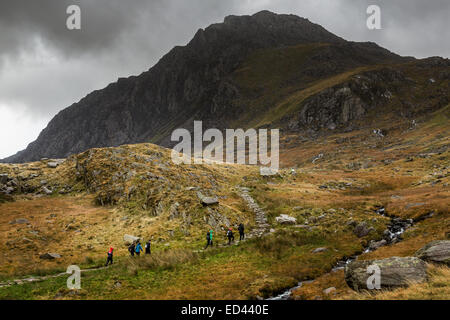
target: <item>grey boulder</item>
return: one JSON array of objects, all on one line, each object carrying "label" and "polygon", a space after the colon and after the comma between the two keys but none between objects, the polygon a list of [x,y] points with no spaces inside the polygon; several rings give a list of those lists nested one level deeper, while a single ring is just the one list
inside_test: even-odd
[{"label": "grey boulder", "polygon": [[197,194],[199,198],[201,203],[205,206],[212,205],[220,203],[219,202],[217,197],[209,197],[205,196],[199,192]]},{"label": "grey boulder", "polygon": [[443,263],[450,267],[450,240],[442,240],[438,241],[434,241],[429,243],[415,253],[415,256],[423,260],[436,263]]},{"label": "grey boulder", "polygon": [[427,280],[427,267],[424,261],[416,257],[392,257],[386,259],[361,261],[357,260],[350,263],[345,267],[345,279],[350,288],[357,291],[368,290],[368,285],[367,281],[374,273],[367,269],[371,266],[377,266],[380,270],[380,289],[392,289],[409,286],[412,283],[421,283]]},{"label": "grey boulder", "polygon": [[276,221],[280,224],[284,225],[288,224],[289,225],[293,225],[297,223],[296,218],[292,217],[288,215],[283,214],[277,217],[276,216]]}]

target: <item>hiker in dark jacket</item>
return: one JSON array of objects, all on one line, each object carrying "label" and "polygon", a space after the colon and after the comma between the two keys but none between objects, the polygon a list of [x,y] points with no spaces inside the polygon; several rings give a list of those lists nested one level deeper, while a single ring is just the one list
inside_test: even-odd
[{"label": "hiker in dark jacket", "polygon": [[145,254],[151,254],[151,240],[148,240],[145,246]]},{"label": "hiker in dark jacket", "polygon": [[244,227],[245,226],[241,223],[238,228],[238,229],[240,236],[240,241],[245,239]]},{"label": "hiker in dark jacket", "polygon": [[133,255],[134,257],[135,249],[135,243],[133,242],[129,247],[128,249],[132,257]]},{"label": "hiker in dark jacket", "polygon": [[140,255],[141,250],[143,253],[143,249],[142,246],[139,241],[138,241],[135,248],[135,252],[137,256],[141,256]]},{"label": "hiker in dark jacket", "polygon": [[108,263],[113,264],[113,249],[114,251],[113,247],[110,247],[110,248],[107,254],[107,258],[106,265],[104,266],[108,266],[110,264]]},{"label": "hiker in dark jacket", "polygon": [[228,241],[229,239],[228,245],[230,245],[233,240],[234,243],[234,236],[232,230],[232,228],[231,228],[227,231],[227,235]]},{"label": "hiker in dark jacket", "polygon": [[204,249],[205,249],[210,245],[212,245],[211,239],[211,235],[209,231],[208,231],[206,235],[206,239],[207,241],[206,245]]}]

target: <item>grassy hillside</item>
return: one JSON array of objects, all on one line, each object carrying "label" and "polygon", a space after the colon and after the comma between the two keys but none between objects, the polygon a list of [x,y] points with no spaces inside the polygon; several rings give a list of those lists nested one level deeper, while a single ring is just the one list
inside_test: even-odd
[{"label": "grassy hillside", "polygon": [[[363,259],[408,256],[431,241],[449,238],[450,223],[448,207],[449,191],[449,67],[437,64],[432,60],[382,64],[345,57],[336,62],[331,58],[343,50],[326,43],[256,51],[231,76],[242,94],[233,106],[243,111],[233,123],[233,127],[278,127],[282,129],[280,156],[282,168],[278,176],[260,177],[258,167],[231,164],[175,165],[170,158],[170,150],[150,144],[123,145],[119,147],[92,149],[62,160],[46,159],[26,164],[0,164],[0,174],[6,174],[14,191],[8,195],[0,194],[0,298],[25,299],[243,299],[267,298],[296,285],[298,281],[314,280],[292,293],[295,299],[352,299],[441,298],[448,294],[448,268],[430,266],[430,282],[407,289],[370,295],[354,293],[345,283],[343,271],[330,272],[338,261],[357,254]],[[402,240],[369,253],[362,252],[371,241],[381,239],[391,219],[375,213],[382,205],[391,215],[416,221],[403,235]],[[102,267],[110,245],[115,248],[115,263],[112,267],[84,272],[81,291],[67,291],[65,276],[43,278],[36,282],[14,281],[26,277],[56,275],[72,263],[84,269]],[[243,222],[248,233],[255,233],[259,223],[253,209],[248,206],[241,187],[245,188],[267,217],[269,226],[263,235],[228,246],[224,231]],[[344,116],[350,108],[364,108],[364,113],[333,128],[324,124],[329,115],[317,113],[323,103],[332,107],[341,103]],[[130,258],[122,236],[126,234],[154,240],[152,257]],[[296,119],[301,123],[306,106],[312,113],[306,119],[318,128],[289,126],[289,120]],[[214,229],[216,246],[203,251],[206,230]],[[283,213],[297,219],[295,225],[280,225],[275,218]],[[356,236],[354,224],[365,223],[370,232],[361,237]],[[39,255],[50,252],[61,254],[60,258],[44,261]],[[217,198],[218,204],[204,205],[202,197]],[[336,294],[327,295],[322,290],[333,286]]]}]

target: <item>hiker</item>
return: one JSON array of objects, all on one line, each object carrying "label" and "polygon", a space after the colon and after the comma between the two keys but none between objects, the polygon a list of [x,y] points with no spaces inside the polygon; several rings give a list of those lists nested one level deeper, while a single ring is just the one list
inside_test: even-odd
[{"label": "hiker", "polygon": [[110,247],[110,248],[107,254],[107,258],[106,265],[104,266],[108,266],[110,262],[112,265],[113,263],[113,249],[114,251],[113,247]]},{"label": "hiker", "polygon": [[146,244],[145,245],[145,254],[151,254],[151,240],[148,240]]},{"label": "hiker", "polygon": [[213,246],[213,230],[212,229],[209,231],[210,235],[210,245]]},{"label": "hiker", "polygon": [[240,223],[238,229],[240,236],[240,241],[245,239],[244,226],[242,223]]},{"label": "hiker", "polygon": [[138,241],[135,247],[135,252],[137,256],[141,256],[140,255],[141,250],[143,253],[143,249],[139,241]]},{"label": "hiker", "polygon": [[230,228],[227,232],[227,236],[229,241],[228,244],[229,246],[233,240],[234,243],[234,236],[232,230],[232,228]]},{"label": "hiker", "polygon": [[213,245],[211,243],[211,235],[209,230],[206,235],[206,239],[207,241],[206,245],[204,249],[206,249],[209,245]]},{"label": "hiker", "polygon": [[132,257],[133,255],[134,257],[135,249],[135,242],[133,242],[129,247],[128,249]]}]

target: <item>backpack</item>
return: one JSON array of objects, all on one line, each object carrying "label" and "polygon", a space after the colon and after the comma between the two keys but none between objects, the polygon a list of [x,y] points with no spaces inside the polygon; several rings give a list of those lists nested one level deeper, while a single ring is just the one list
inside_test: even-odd
[{"label": "backpack", "polygon": [[210,237],[210,233],[208,232],[206,236],[206,239],[208,240],[212,239]]}]

